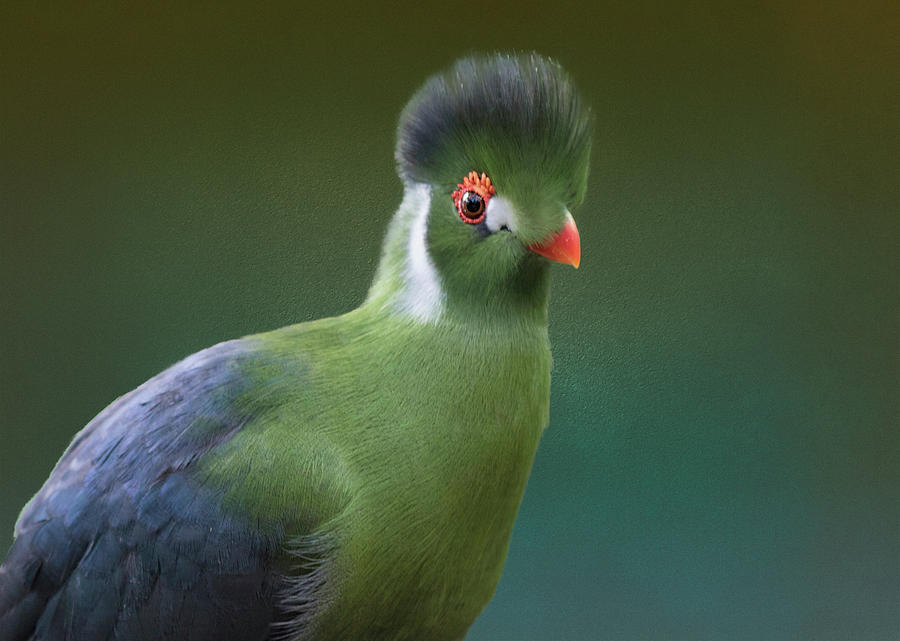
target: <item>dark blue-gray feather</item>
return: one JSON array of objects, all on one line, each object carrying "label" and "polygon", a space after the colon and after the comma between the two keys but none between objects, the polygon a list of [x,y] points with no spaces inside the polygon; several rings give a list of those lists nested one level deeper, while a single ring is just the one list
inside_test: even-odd
[{"label": "dark blue-gray feather", "polygon": [[260,406],[242,401],[251,386],[241,369],[246,359],[253,358],[253,343],[246,340],[226,342],[191,356],[113,403],[77,435],[42,489],[25,508],[16,526],[16,539],[0,571],[0,641],[75,639],[83,641],[111,640],[223,639],[260,641],[269,637],[271,627],[281,616],[278,603],[287,584],[278,567],[284,557],[281,531],[260,532],[256,524],[222,508],[224,489],[197,481],[194,462],[231,438],[253,419]]}]

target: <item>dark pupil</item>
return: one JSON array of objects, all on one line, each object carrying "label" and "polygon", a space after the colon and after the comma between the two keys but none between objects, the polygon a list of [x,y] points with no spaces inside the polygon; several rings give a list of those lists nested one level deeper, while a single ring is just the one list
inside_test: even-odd
[{"label": "dark pupil", "polygon": [[473,214],[480,214],[483,204],[481,196],[470,192],[466,194],[464,201],[465,207],[468,213]]}]

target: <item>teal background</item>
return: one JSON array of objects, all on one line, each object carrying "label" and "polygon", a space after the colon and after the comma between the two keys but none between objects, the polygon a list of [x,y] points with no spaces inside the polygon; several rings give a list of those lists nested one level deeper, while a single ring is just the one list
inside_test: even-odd
[{"label": "teal background", "polygon": [[898,251],[900,244],[900,52],[896,3],[633,3],[623,6],[541,3],[343,5],[331,2],[309,7],[163,3],[62,8],[52,3],[2,3],[0,22],[0,549],[8,546],[16,513],[43,481],[74,433],[110,401],[182,357],[217,341],[346,311],[362,301],[374,269],[383,232],[402,192],[392,162],[393,129],[401,107],[424,78],[471,50],[533,49],[558,58],[571,73],[596,114],[597,132],[589,195],[576,216],[583,240],[582,269],[555,268],[550,330],[555,356],[551,424],[539,450],[497,594],[468,639],[900,639],[900,435]]}]

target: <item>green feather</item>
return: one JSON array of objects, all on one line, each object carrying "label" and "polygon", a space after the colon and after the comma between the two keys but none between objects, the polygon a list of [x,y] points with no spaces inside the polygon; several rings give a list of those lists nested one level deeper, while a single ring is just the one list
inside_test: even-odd
[{"label": "green feather", "polygon": [[[545,327],[535,324],[490,328],[446,323],[424,326],[386,315],[368,306],[345,316],[284,329],[259,337],[258,357],[246,372],[254,380],[254,392],[248,403],[261,405],[259,416],[208,463],[207,472],[216,483],[228,487],[233,509],[249,512],[261,522],[287,524],[289,538],[317,533],[331,538],[335,552],[332,569],[339,606],[323,613],[321,625],[341,631],[335,638],[363,638],[367,626],[404,624],[417,631],[411,638],[452,638],[462,636],[493,592],[500,575],[508,541],[539,437],[548,417],[550,357]],[[268,394],[279,399],[266,407]]]}]

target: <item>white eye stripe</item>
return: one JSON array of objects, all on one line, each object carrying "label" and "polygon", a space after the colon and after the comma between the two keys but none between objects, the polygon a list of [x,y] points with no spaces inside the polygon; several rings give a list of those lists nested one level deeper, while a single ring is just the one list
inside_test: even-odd
[{"label": "white eye stripe", "polygon": [[517,222],[515,213],[509,202],[496,195],[490,198],[487,205],[485,223],[489,230],[493,232],[498,232],[504,226],[513,232],[517,229]]}]

